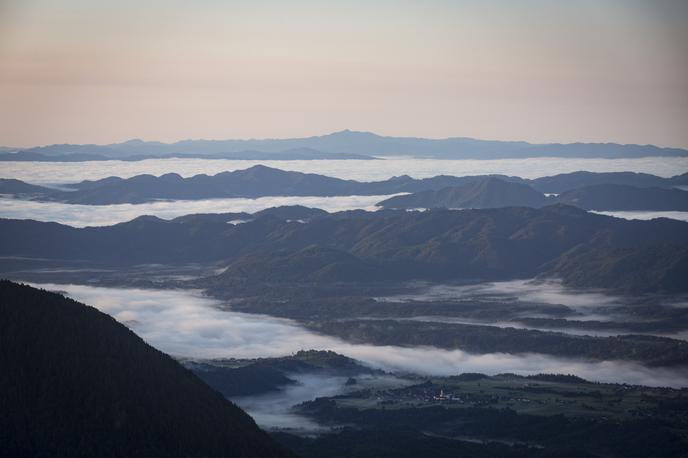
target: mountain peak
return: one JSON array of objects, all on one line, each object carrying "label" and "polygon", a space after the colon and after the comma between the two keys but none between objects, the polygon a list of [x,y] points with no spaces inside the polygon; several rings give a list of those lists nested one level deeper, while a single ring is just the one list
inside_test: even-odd
[{"label": "mountain peak", "polygon": [[327,137],[341,137],[362,138],[380,138],[380,136],[374,133],[366,131],[356,131],[348,129],[343,129],[345,130],[338,131],[325,135]]},{"label": "mountain peak", "polygon": [[130,145],[147,143],[141,139],[137,138],[135,138],[120,143],[123,144],[128,144]]}]

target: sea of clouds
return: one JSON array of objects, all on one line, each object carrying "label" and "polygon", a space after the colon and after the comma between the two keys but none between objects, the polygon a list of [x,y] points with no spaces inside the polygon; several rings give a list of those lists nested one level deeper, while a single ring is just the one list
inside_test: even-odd
[{"label": "sea of clouds", "polygon": [[[376,196],[339,196],[331,197],[309,196],[273,196],[257,198],[230,198],[218,199],[161,201],[139,204],[92,205],[69,204],[53,202],[42,202],[0,197],[0,218],[27,219],[61,223],[76,227],[97,226],[105,226],[127,221],[143,215],[151,215],[167,219],[194,213],[235,213],[244,212],[251,213],[268,208],[286,205],[301,205],[325,210],[331,212],[359,209],[374,211],[379,209],[375,204],[390,197],[390,194]],[[595,212],[602,214],[627,219],[642,219],[667,218],[688,221],[688,212],[655,212]]]},{"label": "sea of clouds", "polygon": [[591,213],[595,213],[630,220],[649,220],[659,218],[666,218],[684,221],[688,221],[688,212],[678,211],[594,211]]},{"label": "sea of clouds", "polygon": [[110,176],[129,177],[141,174],[161,175],[173,172],[185,177],[201,174],[213,175],[225,171],[243,169],[259,164],[285,170],[306,172],[362,181],[374,181],[387,179],[394,176],[407,175],[416,178],[430,177],[443,174],[460,176],[467,175],[496,174],[533,178],[583,170],[599,172],[615,172],[622,171],[643,172],[665,177],[673,176],[688,171],[688,157],[651,157],[626,159],[554,158],[497,159],[493,160],[450,160],[397,157],[375,161],[363,160],[329,160],[263,161],[190,159],[153,159],[135,162],[107,161],[64,163],[42,162],[3,162],[0,168],[0,178],[13,178],[36,184],[51,185],[73,183],[88,179],[93,180]]},{"label": "sea of clouds", "polygon": [[186,201],[159,201],[140,204],[84,205],[31,201],[0,197],[0,218],[31,219],[42,221],[52,221],[77,227],[110,225],[131,220],[141,215],[151,215],[166,219],[196,213],[237,213],[242,212],[253,213],[268,208],[289,205],[300,205],[322,209],[329,212],[333,212],[356,209],[376,210],[375,204],[390,196],[341,196],[329,197],[307,196],[275,196],[256,198],[233,198]]},{"label": "sea of clouds", "polygon": [[[442,174],[457,175],[503,174],[531,178],[581,170],[610,171],[630,171],[650,173],[661,176],[673,176],[688,168],[688,158],[584,159],[539,158],[486,160],[452,160],[418,159],[405,157],[371,161],[347,160],[284,161],[255,161],[188,159],[155,159],[136,162],[113,161],[68,163],[30,162],[3,162],[0,168],[0,178],[13,178],[37,184],[61,186],[87,179],[98,179],[110,176],[129,177],[144,173],[156,175],[174,172],[186,177],[201,173],[214,174],[228,170],[244,169],[258,163],[286,170],[301,171],[364,181],[382,180],[405,174],[418,178],[429,177]],[[301,205],[320,208],[330,212],[354,209],[376,210],[375,204],[391,196],[349,196],[327,197],[304,196],[218,199],[209,199],[193,201],[161,201],[142,204],[127,204],[96,206],[17,200],[0,197],[0,217],[58,222],[78,227],[109,225],[130,220],[142,215],[152,215],[167,219],[191,213],[250,212],[281,205]],[[612,216],[628,219],[649,219],[663,217],[688,221],[688,212],[599,212]]]}]

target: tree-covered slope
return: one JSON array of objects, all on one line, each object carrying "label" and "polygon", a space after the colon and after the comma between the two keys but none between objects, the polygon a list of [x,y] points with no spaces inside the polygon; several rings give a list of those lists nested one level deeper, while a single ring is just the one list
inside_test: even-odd
[{"label": "tree-covered slope", "polygon": [[[0,220],[0,257],[48,259],[53,263],[60,261],[115,266],[151,264],[223,263],[228,271],[201,286],[258,285],[266,283],[400,281],[416,279],[439,282],[476,279],[493,280],[555,275],[570,284],[640,291],[686,291],[685,277],[688,254],[688,224],[674,220],[630,221],[593,214],[570,206],[556,205],[540,209],[512,207],[480,210],[410,212],[386,210],[375,212],[356,211],[314,216],[305,224],[267,213],[245,224],[231,225],[213,215],[181,218],[169,221],[146,216],[114,226],[79,229],[57,224],[22,220]],[[0,270],[11,271],[10,261],[0,261]],[[642,263],[626,262],[633,258],[643,259]],[[605,275],[590,274],[596,271]]]},{"label": "tree-covered slope", "polygon": [[6,281],[0,281],[0,423],[0,452],[3,456],[64,457],[276,457],[290,455],[261,431],[247,414],[224,398],[171,358],[148,345],[127,328],[99,311],[59,295]]}]

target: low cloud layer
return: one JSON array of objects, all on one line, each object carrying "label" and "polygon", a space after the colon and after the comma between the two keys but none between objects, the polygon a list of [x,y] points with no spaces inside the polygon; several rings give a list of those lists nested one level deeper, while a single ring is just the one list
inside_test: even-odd
[{"label": "low cloud layer", "polygon": [[496,174],[533,178],[583,170],[593,170],[597,172],[631,171],[649,173],[660,176],[669,177],[688,169],[688,157],[637,158],[623,159],[553,158],[506,159],[494,160],[447,160],[400,157],[383,159],[385,161],[333,160],[285,161],[208,160],[200,159],[154,159],[136,162],[110,161],[71,163],[25,162],[3,162],[0,171],[0,178],[13,178],[37,184],[62,184],[76,182],[87,179],[93,180],[110,176],[129,177],[146,173],[158,176],[167,173],[174,172],[186,177],[203,173],[213,175],[221,172],[247,168],[259,164],[290,171],[299,171],[362,181],[375,181],[406,174],[415,178],[424,178],[443,174],[460,176],[467,175]]},{"label": "low cloud layer", "polygon": [[593,213],[631,220],[649,220],[659,218],[666,218],[684,221],[688,221],[688,212],[678,211],[593,211]]},{"label": "low cloud layer", "polygon": [[651,386],[666,386],[683,387],[688,386],[688,368],[659,369],[646,367],[636,363],[617,361],[587,362],[578,360],[553,357],[541,354],[530,354],[514,355],[499,353],[476,355],[457,350],[446,350],[424,347],[411,348],[387,346],[383,347],[376,346],[356,345],[340,351],[348,356],[367,362],[377,367],[389,370],[406,370],[417,373],[436,375],[451,375],[467,372],[478,372],[490,375],[501,373],[512,373],[523,375],[542,373],[551,373],[574,374],[589,380],[603,382],[641,384]]},{"label": "low cloud layer", "polygon": [[457,350],[442,350],[430,347],[413,348],[390,346],[356,345],[338,339],[312,333],[290,320],[220,310],[218,301],[204,297],[197,291],[104,288],[79,285],[37,285],[50,290],[63,291],[71,297],[102,310],[129,326],[146,341],[157,348],[172,355],[196,358],[231,357],[246,358],[287,355],[302,349],[329,349],[383,369],[440,375],[448,375],[466,372],[533,374],[543,372],[575,374],[588,379],[605,382],[622,382],[661,386],[688,386],[688,372],[684,369],[668,369],[648,368],[635,363],[614,361],[592,362],[559,358],[538,354],[519,355],[499,354],[476,355]]},{"label": "low cloud layer", "polygon": [[605,294],[568,288],[557,281],[509,280],[511,281],[491,282],[464,285],[428,284],[426,288],[420,282],[418,291],[414,293],[381,298],[383,300],[435,300],[472,297],[478,296],[484,298],[497,297],[501,298],[505,296],[524,302],[528,301],[552,304],[564,304],[572,306],[587,306],[600,305],[617,302],[618,298]]},{"label": "low cloud layer", "polygon": [[316,433],[326,431],[331,431],[331,427],[321,425],[308,418],[293,412],[291,407],[321,397],[329,397],[368,388],[381,389],[396,388],[418,382],[386,375],[375,375],[361,374],[356,376],[357,383],[353,386],[346,386],[347,377],[316,373],[304,374],[297,374],[288,374],[289,378],[295,381],[295,384],[286,386],[278,391],[255,396],[240,397],[231,399],[253,417],[261,427],[271,429],[297,429],[304,433]]},{"label": "low cloud layer", "polygon": [[582,314],[578,319],[605,319],[593,313],[591,308],[619,303],[621,298],[592,290],[580,290],[566,287],[559,282],[554,280],[543,281],[523,280],[513,280],[511,281],[494,282],[466,285],[430,284],[425,286],[420,282],[415,293],[377,298],[382,301],[409,301],[456,300],[472,298],[483,300],[530,302],[556,305],[561,304],[568,306]]},{"label": "low cloud layer", "polygon": [[[325,210],[331,212],[358,209],[373,211],[380,209],[375,204],[390,197],[388,194],[376,196],[342,196],[330,197],[308,196],[275,196],[252,199],[246,198],[210,199],[191,201],[161,201],[139,204],[93,205],[85,205],[31,201],[0,197],[0,218],[29,219],[61,223],[76,227],[97,226],[105,226],[127,221],[143,215],[152,215],[165,219],[169,219],[193,213],[255,212],[268,208],[286,205],[301,205]],[[649,219],[663,217],[688,221],[688,212],[597,212],[603,214],[628,219]]]},{"label": "low cloud layer", "polygon": [[[349,160],[285,161],[207,160],[201,159],[158,159],[135,162],[115,161],[72,163],[4,162],[0,170],[0,178],[13,178],[44,185],[62,185],[88,179],[94,180],[110,176],[129,177],[145,173],[157,175],[174,172],[186,177],[202,173],[213,174],[228,170],[244,169],[258,163],[286,170],[300,171],[363,181],[382,180],[405,174],[418,178],[429,177],[442,174],[457,175],[501,174],[532,178],[581,170],[610,171],[630,171],[650,173],[661,176],[670,176],[688,168],[688,158],[672,158],[600,159],[584,159],[538,158],[491,160],[445,160],[402,158],[384,159],[384,162]],[[191,213],[252,212],[275,206],[296,204],[336,211],[354,209],[376,210],[375,204],[391,196],[292,197],[267,197],[256,199],[211,199],[195,201],[165,201],[134,205],[130,204],[99,206],[38,202],[0,198],[0,217],[59,222],[79,227],[108,225],[130,220],[140,215],[154,215],[163,218],[171,218]],[[599,212],[627,219],[647,219],[663,217],[688,221],[688,212]]]},{"label": "low cloud layer", "polygon": [[77,227],[110,225],[130,220],[142,215],[152,215],[167,219],[194,213],[254,212],[268,208],[286,205],[301,205],[318,208],[331,212],[356,209],[377,210],[376,203],[390,196],[343,196],[331,197],[301,196],[278,196],[252,199],[246,198],[213,199],[190,201],[161,201],[141,204],[93,205],[81,205],[47,202],[39,202],[4,198],[0,198],[0,218],[31,219],[42,221],[52,221]]},{"label": "low cloud layer", "polygon": [[[529,325],[515,321],[492,321],[488,325],[503,328],[528,329],[552,332],[557,332],[574,335],[605,337],[614,336],[629,333],[620,329],[616,330],[610,329],[598,330],[600,329],[592,329],[564,328],[536,326]],[[488,324],[483,321],[469,320],[448,316],[416,316],[409,318],[404,318],[399,320],[406,320],[422,322],[439,323],[453,323],[458,324],[481,325]],[[668,337],[685,339],[680,333],[668,335]]]},{"label": "low cloud layer", "polygon": [[[628,305],[632,298],[618,296],[605,292],[589,289],[579,289],[564,286],[560,281],[554,279],[542,280],[517,280],[497,282],[488,282],[470,285],[427,284],[419,282],[414,292],[392,296],[375,298],[379,301],[438,301],[447,300],[480,302],[485,308],[494,303],[512,302],[520,304],[536,303],[538,304],[565,305],[577,313],[572,319],[579,321],[637,321],[637,316],[625,316],[614,307]],[[612,327],[606,329],[542,327],[505,319],[505,321],[488,322],[491,326],[559,332],[568,334],[606,337],[630,333],[620,328],[616,329]],[[468,324],[487,324],[482,321],[475,321],[449,316],[427,315],[408,318],[417,321]],[[688,304],[683,296],[669,297],[654,297],[654,305],[660,307],[684,307]],[[682,340],[688,340],[688,333],[684,331],[662,333],[652,332],[637,332],[632,333],[662,336]],[[538,313],[524,312],[520,317],[539,317]]]},{"label": "low cloud layer", "polygon": [[261,427],[271,429],[298,429],[302,431],[312,433],[316,432],[329,431],[329,427],[322,426],[310,419],[292,412],[291,408],[295,405],[321,397],[328,397],[340,394],[345,388],[346,377],[337,377],[314,374],[293,374],[288,376],[297,383],[284,387],[279,391],[256,396],[234,398],[233,401],[253,417],[253,418]]}]

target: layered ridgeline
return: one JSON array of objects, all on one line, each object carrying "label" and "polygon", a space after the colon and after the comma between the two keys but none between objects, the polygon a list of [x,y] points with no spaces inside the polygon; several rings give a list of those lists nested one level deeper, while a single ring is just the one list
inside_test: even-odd
[{"label": "layered ridgeline", "polygon": [[374,156],[401,155],[424,157],[459,159],[471,158],[476,159],[545,157],[589,157],[620,158],[662,156],[688,156],[688,150],[676,148],[661,148],[650,145],[625,145],[610,143],[535,144],[519,141],[495,141],[458,137],[439,139],[382,136],[372,133],[345,130],[326,135],[301,138],[278,139],[224,140],[187,140],[169,144],[151,141],[134,140],[108,145],[82,145],[58,144],[27,149],[12,155],[0,156],[0,160],[83,160],[116,159],[134,160],[152,157],[207,157],[252,158],[251,154],[275,154],[279,158],[291,159],[290,152],[307,149],[316,151],[318,158],[350,158],[341,155],[370,155]]},{"label": "layered ridgeline", "polygon": [[618,184],[599,184],[568,190],[558,195],[545,195],[526,184],[490,177],[467,184],[397,196],[378,202],[379,207],[397,209],[456,208],[495,208],[512,206],[539,207],[559,203],[576,206],[587,210],[608,211],[688,211],[688,191],[677,189],[653,187],[640,187]]},{"label": "layered ridgeline", "polygon": [[[94,181],[90,180],[64,185],[74,191],[60,191],[50,188],[36,186],[14,179],[0,179],[0,194],[46,201],[56,201],[74,204],[89,204],[102,205],[124,203],[139,203],[162,199],[175,199],[192,200],[212,198],[283,196],[323,196],[382,195],[436,189],[468,183],[482,179],[482,177],[465,177],[439,176],[423,179],[414,179],[406,175],[377,182],[362,182],[331,177],[315,174],[281,170],[258,165],[244,170],[219,173],[213,176],[202,174],[186,178],[174,173],[166,174],[159,177],[151,175],[140,175],[129,178],[110,177]],[[505,179],[521,179],[501,176]]]},{"label": "layered ridgeline", "polygon": [[[98,205],[148,202],[158,200],[193,200],[217,198],[280,196],[321,196],[386,195],[402,193],[424,193],[416,196],[402,197],[380,203],[382,206],[403,208],[434,207],[488,208],[510,206],[541,206],[561,201],[570,204],[586,202],[588,208],[611,210],[631,209],[680,210],[685,208],[685,193],[652,190],[651,188],[670,189],[677,186],[688,186],[688,174],[667,178],[629,172],[605,173],[578,172],[530,180],[500,175],[476,176],[438,176],[421,179],[402,176],[376,182],[361,182],[308,173],[281,170],[258,165],[247,169],[221,173],[211,176],[203,174],[185,178],[173,173],[160,176],[140,175],[130,178],[110,177],[94,181],[86,181],[65,185],[73,191],[58,190],[34,185],[11,179],[0,179],[0,194],[36,200]],[[582,199],[578,196],[546,199],[544,194],[560,194],[585,188],[588,198]],[[611,185],[622,186],[617,191],[601,194],[599,201],[594,201],[597,185]]]},{"label": "layered ridgeline", "polygon": [[141,457],[161,456],[172,457],[282,457],[291,455],[261,431],[247,414],[224,398],[171,358],[149,346],[126,327],[105,314],[60,295],[5,281],[0,281],[0,420],[0,442],[3,456],[118,456]]},{"label": "layered ridgeline", "polygon": [[384,210],[376,212],[355,211],[330,214],[302,209],[291,212],[286,209],[262,212],[243,224],[229,224],[237,215],[192,215],[167,221],[154,217],[139,217],[129,222],[106,227],[75,228],[59,224],[24,220],[0,220],[0,254],[3,258],[0,268],[6,272],[15,269],[15,259],[25,263],[31,258],[33,267],[64,265],[92,265],[129,266],[154,263],[177,265],[192,263],[218,263],[226,267],[225,272],[207,279],[204,286],[216,287],[263,288],[265,284],[393,283],[415,279],[432,281],[493,280],[542,276],[559,277],[568,285],[632,291],[688,291],[688,223],[664,219],[648,221],[630,221],[592,214],[570,206],[555,205],[537,209],[516,207],[480,210],[415,212]]}]

